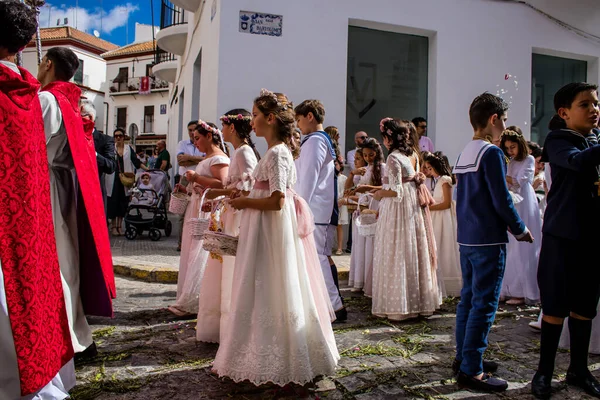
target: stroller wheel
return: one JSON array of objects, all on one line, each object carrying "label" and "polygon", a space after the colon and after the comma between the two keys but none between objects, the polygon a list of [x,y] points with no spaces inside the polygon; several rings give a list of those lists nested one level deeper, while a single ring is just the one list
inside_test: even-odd
[{"label": "stroller wheel", "polygon": [[172,222],[167,220],[165,224],[165,229],[164,227],[165,235],[166,237],[170,237],[170,236],[172,232]]},{"label": "stroller wheel", "polygon": [[152,241],[159,241],[162,235],[160,231],[161,230],[155,229],[157,228],[152,228],[149,232],[149,236]]},{"label": "stroller wheel", "polygon": [[130,226],[126,229],[125,236],[128,240],[134,240],[137,236],[138,232],[137,231],[134,227]]}]

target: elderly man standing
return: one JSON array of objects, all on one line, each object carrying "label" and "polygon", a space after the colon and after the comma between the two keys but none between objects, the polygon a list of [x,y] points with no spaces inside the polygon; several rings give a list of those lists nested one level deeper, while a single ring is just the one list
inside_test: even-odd
[{"label": "elderly man standing", "polygon": [[166,148],[166,140],[159,140],[156,145],[158,152],[157,161],[156,159],[155,169],[159,169],[166,172],[168,177],[168,171],[172,166],[170,160],[170,155]]},{"label": "elderly man standing", "polygon": [[106,205],[107,195],[105,185],[105,175],[114,173],[117,167],[115,158],[115,146],[113,138],[100,132],[95,128],[94,123],[96,119],[96,110],[94,105],[89,99],[82,99],[80,102],[80,111],[82,119],[84,119],[84,129],[88,130],[92,130],[93,137],[100,183],[105,211],[106,213]]},{"label": "elderly man standing", "polygon": [[[185,172],[189,170],[195,170],[196,166],[205,158],[206,154],[199,151],[195,145],[193,140],[194,132],[198,123],[196,120],[188,122],[187,128],[189,139],[182,140],[178,143],[177,150],[177,159],[179,166],[179,170],[178,170],[180,178],[179,184],[186,187],[188,183],[185,177]],[[177,251],[181,251],[183,227],[185,215],[183,213],[179,218],[180,227]]]}]

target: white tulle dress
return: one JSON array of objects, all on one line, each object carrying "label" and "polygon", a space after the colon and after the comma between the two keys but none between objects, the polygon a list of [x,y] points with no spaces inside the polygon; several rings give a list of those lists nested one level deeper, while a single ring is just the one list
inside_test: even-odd
[{"label": "white tulle dress", "polygon": [[[203,213],[199,214],[201,195],[192,190],[192,195],[186,210],[183,229],[179,271],[178,275],[177,294],[176,303],[170,307],[182,313],[198,313],[199,296],[201,285],[209,255],[209,253],[202,248],[202,240],[197,240],[192,237],[189,221],[192,218],[208,218],[210,213]],[[195,172],[202,176],[214,178],[211,172],[211,166],[219,164],[229,164],[229,158],[225,156],[219,155],[205,159],[197,165]],[[189,189],[190,191],[193,184],[190,184]]]},{"label": "white tulle dress", "polygon": [[532,185],[535,171],[535,160],[532,156],[528,156],[522,161],[511,160],[508,165],[507,174],[514,180],[509,189],[523,198],[515,206],[517,212],[535,239],[533,243],[519,242],[510,234],[507,248],[507,256],[505,273],[502,285],[501,297],[524,298],[527,303],[534,303],[540,300],[540,295],[537,280],[537,273],[538,261],[541,244],[541,231],[542,221],[538,201]]},{"label": "white tulle dress", "polygon": [[[286,145],[280,144],[269,149],[254,171],[255,185],[249,196],[253,198],[266,198],[276,191],[286,193],[284,205],[280,211],[262,211],[254,209],[245,209],[242,214],[239,241],[235,263],[231,307],[229,320],[221,334],[221,342],[212,368],[220,376],[226,376],[237,382],[247,380],[256,385],[271,382],[282,386],[290,383],[305,384],[320,375],[331,375],[334,371],[339,357],[330,321],[331,306],[322,274],[318,277],[320,266],[311,235],[304,237],[312,241],[312,251],[309,260],[305,255],[305,249],[300,236],[296,206],[298,199],[290,192],[296,181],[296,173],[292,156]],[[310,212],[304,201],[304,212],[310,216]]]},{"label": "white tulle dress", "polygon": [[[221,260],[214,257],[209,257],[202,281],[199,299],[199,307],[196,331],[196,336],[199,341],[218,343],[221,330],[227,322],[230,307],[235,257],[231,256],[223,256]],[[242,145],[232,154],[227,183],[227,188],[234,189],[243,178],[251,176],[258,162],[253,150],[249,145]],[[224,210],[221,215],[224,233],[233,236],[238,236],[242,212],[225,205]]]},{"label": "white tulle dress", "polygon": [[[462,275],[460,261],[459,248],[457,242],[457,232],[456,203],[452,199],[450,208],[443,210],[431,210],[431,215],[432,223],[438,255],[438,271],[441,275],[447,296],[459,297],[462,287]],[[453,188],[451,176],[440,176],[435,184],[433,195],[436,204],[443,202],[444,198],[443,187],[446,184]]]}]

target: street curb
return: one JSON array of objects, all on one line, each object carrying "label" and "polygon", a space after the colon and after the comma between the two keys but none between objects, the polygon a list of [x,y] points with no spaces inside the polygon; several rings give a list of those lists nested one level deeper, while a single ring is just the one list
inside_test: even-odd
[{"label": "street curb", "polygon": [[115,262],[113,265],[114,271],[117,275],[130,277],[134,279],[148,282],[165,283],[177,283],[178,277],[178,269],[171,266],[154,266],[133,264],[128,264],[121,262]]},{"label": "street curb", "polygon": [[[173,284],[178,282],[178,268],[173,267],[165,264],[141,265],[141,262],[138,263],[134,262],[129,263],[122,260],[113,260],[113,268],[116,275],[129,277],[138,280],[149,282]],[[338,280],[341,282],[347,282],[349,278],[349,271],[343,267],[338,269]],[[145,264],[153,264],[149,262]]]}]

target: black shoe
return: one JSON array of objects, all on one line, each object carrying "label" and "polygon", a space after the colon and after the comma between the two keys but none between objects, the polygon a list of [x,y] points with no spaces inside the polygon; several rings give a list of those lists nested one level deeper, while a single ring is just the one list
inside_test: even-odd
[{"label": "black shoe", "polygon": [[181,245],[178,245],[176,250],[179,252],[181,251]]},{"label": "black shoe", "polygon": [[[486,373],[494,373],[496,372],[498,368],[498,364],[496,362],[492,361],[483,360],[483,372]],[[454,375],[458,374],[460,370],[460,364],[461,364],[459,360],[455,358],[452,364],[452,370],[454,373]]]},{"label": "black shoe", "polygon": [[576,373],[571,371],[567,371],[566,380],[567,384],[580,387],[582,389],[588,394],[595,397],[600,398],[600,384],[598,380],[592,375],[590,371],[586,369],[583,373]]},{"label": "black shoe", "polygon": [[487,392],[500,392],[504,391],[509,387],[506,381],[484,374],[483,378],[481,380],[467,375],[463,372],[459,371],[457,378],[457,384],[462,388],[474,389],[472,390]]},{"label": "black shoe", "polygon": [[76,362],[77,361],[88,360],[96,357],[98,354],[97,348],[95,343],[94,341],[91,345],[82,352],[78,353],[76,353],[74,358]]},{"label": "black shoe", "polygon": [[544,375],[537,371],[532,380],[531,387],[531,391],[534,396],[538,399],[549,399],[551,395],[551,381],[552,377]]},{"label": "black shoe", "polygon": [[345,307],[337,311],[335,311],[336,319],[335,323],[336,322],[343,322],[347,320],[347,311]]}]

